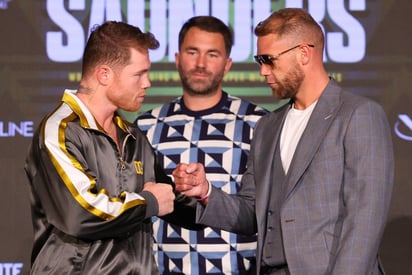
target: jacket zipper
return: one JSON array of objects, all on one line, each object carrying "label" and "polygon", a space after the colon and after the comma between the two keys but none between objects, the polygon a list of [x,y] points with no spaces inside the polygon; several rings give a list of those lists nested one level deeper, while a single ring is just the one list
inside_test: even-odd
[{"label": "jacket zipper", "polygon": [[131,135],[132,134],[128,134],[123,141],[122,144],[121,152],[119,152],[120,169],[123,170],[127,169],[126,168],[126,165],[124,160],[123,157],[124,153],[127,140]]}]

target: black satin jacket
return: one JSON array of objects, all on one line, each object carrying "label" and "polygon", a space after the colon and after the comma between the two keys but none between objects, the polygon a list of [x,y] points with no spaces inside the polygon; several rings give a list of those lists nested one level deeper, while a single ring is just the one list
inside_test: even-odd
[{"label": "black satin jacket", "polygon": [[[116,116],[115,121],[122,149],[117,149],[115,142],[107,135],[88,110],[76,96],[76,91],[66,90],[60,105],[42,121],[33,138],[25,164],[25,170],[29,179],[34,239],[32,254],[32,274],[158,274],[152,251],[152,228],[151,217],[158,213],[157,201],[151,193],[142,190],[144,183],[149,181],[174,184],[157,164],[153,151],[145,136],[134,126]],[[163,218],[169,221],[191,229],[201,228],[195,224],[195,200],[176,193],[175,212]]]}]

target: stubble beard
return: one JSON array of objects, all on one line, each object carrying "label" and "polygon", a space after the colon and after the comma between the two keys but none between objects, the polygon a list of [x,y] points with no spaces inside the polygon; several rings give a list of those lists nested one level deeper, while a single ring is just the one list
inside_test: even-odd
[{"label": "stubble beard", "polygon": [[[182,85],[185,92],[192,96],[200,96],[213,94],[217,92],[222,81],[223,77],[223,71],[215,75],[205,70],[200,69],[196,69],[185,71],[179,65],[178,69]],[[192,78],[192,75],[199,72],[207,75],[207,78],[201,80]]]},{"label": "stubble beard", "polygon": [[288,71],[285,77],[281,80],[275,82],[279,85],[278,86],[277,88],[273,88],[272,91],[275,97],[279,99],[285,99],[294,98],[296,95],[303,81],[305,76],[303,71],[296,65],[292,70]]}]

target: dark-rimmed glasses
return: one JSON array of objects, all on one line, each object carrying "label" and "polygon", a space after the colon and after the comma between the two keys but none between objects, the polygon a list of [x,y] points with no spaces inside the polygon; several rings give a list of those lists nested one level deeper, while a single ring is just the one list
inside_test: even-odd
[{"label": "dark-rimmed glasses", "polygon": [[255,61],[260,65],[264,64],[272,66],[275,65],[272,63],[282,55],[286,53],[304,45],[306,45],[313,48],[315,46],[311,44],[300,44],[286,50],[279,53],[280,54],[272,55],[258,55],[254,56]]}]

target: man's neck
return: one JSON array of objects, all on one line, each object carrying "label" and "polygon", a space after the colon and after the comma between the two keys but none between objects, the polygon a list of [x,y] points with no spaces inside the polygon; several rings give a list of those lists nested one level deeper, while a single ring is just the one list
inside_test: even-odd
[{"label": "man's neck", "polygon": [[208,109],[213,107],[217,105],[221,99],[222,97],[222,90],[219,91],[212,94],[202,95],[191,95],[187,93],[184,93],[183,98],[184,103],[186,107],[187,108],[192,111],[200,111]]}]

